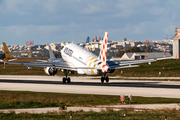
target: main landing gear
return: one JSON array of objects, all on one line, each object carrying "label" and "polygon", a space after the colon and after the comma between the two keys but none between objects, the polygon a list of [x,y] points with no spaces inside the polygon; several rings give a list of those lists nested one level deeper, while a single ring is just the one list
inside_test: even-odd
[{"label": "main landing gear", "polygon": [[64,79],[62,79],[64,84],[67,82],[68,83],[72,82],[71,81],[70,77],[67,77],[68,73],[68,71],[66,70],[64,70],[65,77],[62,78]]},{"label": "main landing gear", "polygon": [[101,77],[101,83],[104,83],[104,79],[108,84],[109,80],[109,78],[108,75],[107,77],[105,73],[104,76]]}]

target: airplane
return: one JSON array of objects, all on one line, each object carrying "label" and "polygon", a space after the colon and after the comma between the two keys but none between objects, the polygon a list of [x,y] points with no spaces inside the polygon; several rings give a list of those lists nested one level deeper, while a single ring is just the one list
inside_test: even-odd
[{"label": "airplane", "polygon": [[150,64],[150,63],[155,61],[158,60],[167,59],[171,59],[175,57],[156,58],[154,59],[129,60],[115,61],[106,61],[107,53],[107,52],[108,32],[105,32],[105,34],[102,42],[100,51],[99,56],[97,56],[89,51],[73,43],[70,43],[64,46],[64,47],[61,51],[62,58],[56,58],[50,46],[49,47],[49,51],[50,59],[46,60],[42,63],[43,62],[34,62],[30,63],[18,62],[17,63],[13,62],[6,62],[6,64],[18,64],[29,67],[43,67],[46,74],[53,76],[57,73],[58,69],[60,69],[64,72],[65,78],[64,76],[62,80],[65,85],[66,82],[70,84],[71,80],[69,76],[68,78],[68,72],[71,71],[75,71],[79,74],[84,74],[92,76],[102,76],[101,79],[101,83],[104,83],[104,81],[109,82],[109,78],[107,75],[108,73],[112,73],[116,70],[114,69],[128,68],[137,67],[140,65],[134,65],[132,64],[146,63],[146,62]]},{"label": "airplane", "polygon": [[48,58],[43,57],[45,58],[39,57],[31,57],[33,58],[27,57],[22,57],[14,58],[11,54],[5,42],[3,42],[4,54],[5,52],[5,58],[2,60],[0,60],[1,63],[2,61],[5,62],[36,62],[40,59],[47,60]]}]

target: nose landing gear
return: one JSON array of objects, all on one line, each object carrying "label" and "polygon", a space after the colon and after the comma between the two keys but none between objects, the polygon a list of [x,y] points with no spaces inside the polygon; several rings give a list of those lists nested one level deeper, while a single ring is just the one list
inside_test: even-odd
[{"label": "nose landing gear", "polygon": [[68,71],[66,70],[64,70],[65,78],[64,76],[62,80],[65,85],[66,81],[68,83],[72,82],[71,81],[70,77],[67,77],[68,73]]}]

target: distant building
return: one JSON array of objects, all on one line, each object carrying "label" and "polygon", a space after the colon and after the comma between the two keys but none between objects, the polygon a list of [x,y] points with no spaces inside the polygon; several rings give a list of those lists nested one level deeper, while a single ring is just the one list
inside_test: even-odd
[{"label": "distant building", "polygon": [[95,42],[97,42],[97,36],[95,34],[94,41]]},{"label": "distant building", "polygon": [[173,40],[173,56],[177,58],[178,60],[180,57],[180,29],[176,28],[175,29],[175,36]]},{"label": "distant building", "polygon": [[131,45],[129,41],[121,41],[117,43],[120,44],[124,47],[127,48],[131,47]]},{"label": "distant building", "polygon": [[131,44],[131,47],[138,47],[136,46],[143,43],[140,41],[132,41],[128,42]]},{"label": "distant building", "polygon": [[121,45],[116,44],[112,44],[111,47],[111,48],[115,48],[120,49],[118,48],[123,48],[123,46]]},{"label": "distant building", "polygon": [[97,41],[98,43],[101,39],[100,35],[99,34]]},{"label": "distant building", "polygon": [[38,47],[36,50],[41,50],[42,49],[39,44]]},{"label": "distant building", "polygon": [[[50,44],[51,49],[54,51],[59,51],[56,49],[56,45],[54,44]],[[49,50],[49,45],[46,44],[46,46],[44,48],[48,50]]]},{"label": "distant building", "polygon": [[179,28],[175,28],[175,36],[179,34],[179,30],[180,30]]}]

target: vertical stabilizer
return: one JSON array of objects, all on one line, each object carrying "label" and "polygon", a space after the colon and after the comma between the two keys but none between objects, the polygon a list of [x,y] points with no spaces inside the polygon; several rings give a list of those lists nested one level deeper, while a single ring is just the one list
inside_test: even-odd
[{"label": "vertical stabilizer", "polygon": [[56,59],[56,57],[55,57],[53,52],[49,44],[49,53],[50,59]]},{"label": "vertical stabilizer", "polygon": [[3,42],[4,52],[7,59],[13,59],[13,58],[10,52],[9,53],[9,48],[8,50],[7,46],[5,42]]},{"label": "vertical stabilizer", "polygon": [[107,46],[108,36],[108,32],[105,32],[105,34],[102,42],[101,47],[99,58],[101,60],[102,64],[102,70],[103,72],[107,72],[108,66],[106,64],[107,50]]}]

